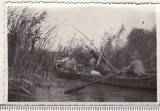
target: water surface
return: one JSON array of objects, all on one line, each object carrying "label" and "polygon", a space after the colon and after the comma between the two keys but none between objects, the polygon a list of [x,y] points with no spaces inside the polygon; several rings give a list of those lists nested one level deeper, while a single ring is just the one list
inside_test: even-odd
[{"label": "water surface", "polygon": [[52,81],[51,82],[52,87],[36,87],[34,94],[35,98],[33,99],[38,102],[156,102],[156,97],[157,99],[156,92],[156,91],[145,89],[126,88],[108,85],[98,83],[80,90],[77,92],[70,94],[64,94],[64,91],[71,88],[88,83],[83,81],[77,80],[73,80],[56,78]]}]

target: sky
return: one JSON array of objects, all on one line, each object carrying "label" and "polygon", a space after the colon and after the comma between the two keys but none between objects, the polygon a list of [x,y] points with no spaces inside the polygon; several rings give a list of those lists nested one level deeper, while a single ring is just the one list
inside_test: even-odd
[{"label": "sky", "polygon": [[[47,14],[45,26],[53,27],[54,25],[58,25],[57,32],[57,36],[61,38],[62,38],[61,44],[62,46],[67,44],[67,41],[71,40],[73,36],[78,39],[83,39],[86,41],[88,40],[84,39],[86,38],[71,26],[73,25],[79,30],[85,34],[90,40],[94,40],[93,43],[98,47],[99,47],[103,37],[104,33],[116,34],[120,28],[123,23],[125,30],[121,36],[120,36],[125,43],[126,39],[126,38],[129,33],[132,29],[133,28],[142,28],[150,30],[153,28],[156,23],[156,15],[155,10],[156,10],[154,6],[136,5],[124,5],[126,6],[120,5],[71,5],[67,4],[69,5],[50,5],[42,7],[40,8],[45,10],[49,14]],[[57,38],[57,43],[55,44],[58,44],[59,38]]]}]

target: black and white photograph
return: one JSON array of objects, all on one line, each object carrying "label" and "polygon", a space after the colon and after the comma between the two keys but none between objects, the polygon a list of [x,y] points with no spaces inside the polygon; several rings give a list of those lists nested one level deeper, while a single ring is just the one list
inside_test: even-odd
[{"label": "black and white photograph", "polygon": [[50,3],[16,4],[12,3],[6,6],[6,29],[8,61],[7,64],[8,69],[7,70],[8,92],[7,96],[8,102],[43,102],[77,102],[81,103],[86,102],[92,103],[102,102],[104,103],[115,102],[143,102],[157,102],[157,38],[156,9],[155,5],[106,4],[58,4]]}]

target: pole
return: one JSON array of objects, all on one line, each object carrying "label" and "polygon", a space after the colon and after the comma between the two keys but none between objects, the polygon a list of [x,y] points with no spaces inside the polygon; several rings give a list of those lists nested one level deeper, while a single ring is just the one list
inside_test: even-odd
[{"label": "pole", "polygon": [[[74,26],[71,24],[71,26],[84,36],[93,46],[98,52],[98,48],[96,47],[95,46],[85,34],[84,34]],[[117,71],[109,62],[103,55],[100,55],[106,62],[116,73]]]}]

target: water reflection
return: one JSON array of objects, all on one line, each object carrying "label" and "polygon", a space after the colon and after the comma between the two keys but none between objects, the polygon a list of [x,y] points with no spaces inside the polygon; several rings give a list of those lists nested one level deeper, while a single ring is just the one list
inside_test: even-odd
[{"label": "water reflection", "polygon": [[74,93],[70,94],[64,94],[64,91],[67,89],[75,87],[81,85],[88,83],[83,81],[77,80],[62,79],[58,78],[51,82],[53,83],[52,87],[48,88],[42,87],[44,88],[37,87],[34,93],[35,97],[35,101],[40,102],[156,102],[156,91],[152,91],[143,89],[139,89],[125,88],[107,85],[101,84],[96,84],[89,87],[84,88],[84,89]]}]

